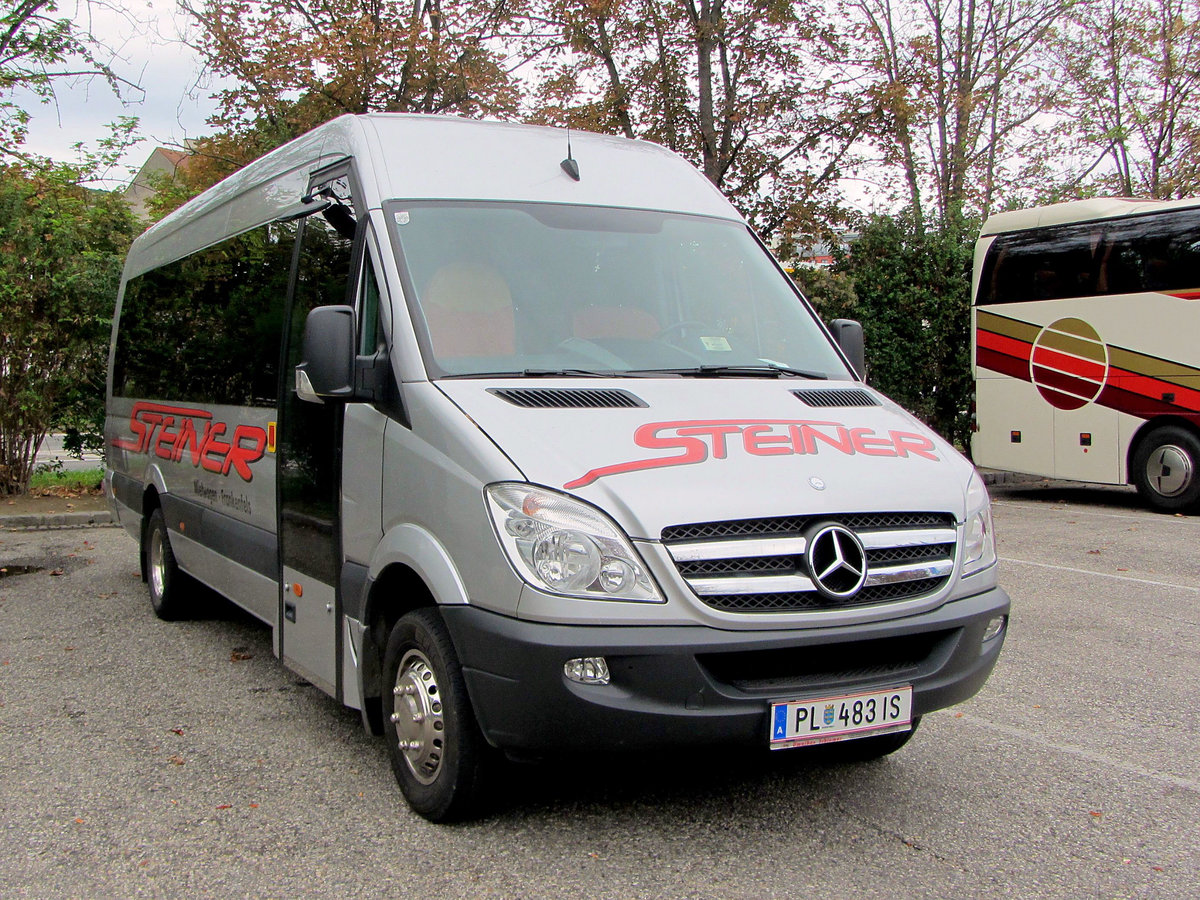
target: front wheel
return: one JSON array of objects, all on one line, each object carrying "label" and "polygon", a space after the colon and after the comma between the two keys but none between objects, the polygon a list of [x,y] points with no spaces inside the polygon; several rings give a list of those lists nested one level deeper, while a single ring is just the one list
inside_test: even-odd
[{"label": "front wheel", "polygon": [[447,630],[436,610],[425,607],[403,616],[392,629],[384,656],[384,733],[388,742],[393,771],[403,793],[413,810],[430,821],[443,822],[466,818],[477,812],[481,802],[488,748],[476,722],[459,663]]},{"label": "front wheel", "polygon": [[1153,430],[1140,442],[1133,457],[1131,477],[1142,497],[1154,508],[1165,511],[1176,511],[1193,507],[1200,499],[1200,439],[1188,429],[1175,425],[1166,425]]}]

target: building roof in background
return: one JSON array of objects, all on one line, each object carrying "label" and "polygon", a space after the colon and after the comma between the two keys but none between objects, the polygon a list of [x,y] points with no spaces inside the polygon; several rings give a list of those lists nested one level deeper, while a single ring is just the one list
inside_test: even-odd
[{"label": "building roof in background", "polygon": [[192,157],[188,151],[161,147],[157,147],[151,153],[124,192],[124,196],[134,214],[143,221],[149,218],[145,207],[152,196],[156,193],[158,184],[164,180],[169,180],[186,168]]}]

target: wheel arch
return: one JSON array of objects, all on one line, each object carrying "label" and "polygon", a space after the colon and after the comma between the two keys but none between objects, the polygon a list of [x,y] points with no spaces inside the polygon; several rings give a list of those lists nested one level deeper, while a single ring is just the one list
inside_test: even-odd
[{"label": "wheel arch", "polygon": [[404,615],[416,609],[451,604],[466,604],[468,600],[464,583],[447,551],[431,533],[415,525],[405,524],[390,530],[377,547],[369,567],[363,610],[364,642],[359,674],[364,723],[371,732],[383,733],[382,713],[380,702],[382,662],[389,635],[396,622]]}]

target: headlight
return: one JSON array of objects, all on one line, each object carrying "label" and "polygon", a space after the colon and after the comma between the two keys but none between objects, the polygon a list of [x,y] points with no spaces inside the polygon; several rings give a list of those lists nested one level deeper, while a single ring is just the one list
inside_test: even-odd
[{"label": "headlight", "polygon": [[973,472],[966,494],[967,514],[964,531],[964,561],[962,575],[967,576],[995,564],[996,558],[993,529],[989,498],[984,484],[978,473]]},{"label": "headlight", "polygon": [[595,508],[568,496],[542,488],[516,483],[503,483],[487,487],[488,506],[501,543],[517,571],[531,586],[554,593],[572,597],[650,602],[663,602],[663,598],[628,539],[610,518]]}]

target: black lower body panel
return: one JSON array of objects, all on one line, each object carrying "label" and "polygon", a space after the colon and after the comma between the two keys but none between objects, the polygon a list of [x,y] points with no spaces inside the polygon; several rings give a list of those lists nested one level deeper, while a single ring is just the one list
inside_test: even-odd
[{"label": "black lower body panel", "polygon": [[[627,749],[715,743],[767,744],[769,702],[912,685],[914,717],[969,699],[984,684],[999,655],[1006,629],[984,642],[986,623],[1009,612],[1009,598],[999,588],[948,603],[923,615],[849,627],[784,630],[724,631],[701,626],[621,627],[553,625],[520,621],[468,606],[441,608],[463,665],[469,693],[482,730],[491,744],[515,752]],[[574,657],[605,657],[612,677],[609,685],[582,685],[566,679],[563,664]]]}]

